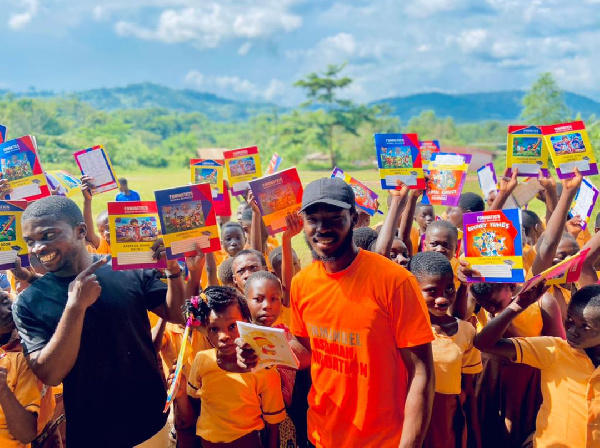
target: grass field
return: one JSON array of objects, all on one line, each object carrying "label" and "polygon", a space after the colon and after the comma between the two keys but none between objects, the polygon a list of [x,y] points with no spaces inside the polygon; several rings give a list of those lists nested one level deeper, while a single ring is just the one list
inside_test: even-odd
[{"label": "grass field", "polygon": [[[127,177],[130,188],[139,192],[143,200],[154,200],[154,191],[188,184],[190,175],[188,169],[183,168],[154,169],[126,172],[117,172],[118,176]],[[387,211],[386,201],[387,193],[381,189],[378,172],[376,169],[355,171],[349,170],[347,172],[361,181],[370,188],[380,195],[380,201],[383,212]],[[311,257],[302,233],[294,238],[293,245],[304,266],[311,262]],[[114,200],[116,191],[111,191],[95,197],[93,204],[94,215],[105,209],[108,201]],[[300,176],[304,185],[316,179],[330,176],[330,171],[300,171]],[[481,195],[476,175],[476,170],[471,170],[463,191],[471,191]],[[534,199],[529,205],[529,209],[537,213],[543,218],[545,214],[545,206],[539,201]],[[383,215],[377,214],[372,219],[372,225],[383,219]],[[446,208],[443,206],[436,206],[436,213],[441,215]],[[236,199],[232,199],[232,209],[235,219],[235,210],[238,203]],[[81,205],[83,199],[78,195],[73,198]],[[598,176],[593,176],[592,181],[598,186]],[[592,216],[593,220],[600,207],[598,204]],[[589,225],[593,228],[594,224],[591,220]]]}]

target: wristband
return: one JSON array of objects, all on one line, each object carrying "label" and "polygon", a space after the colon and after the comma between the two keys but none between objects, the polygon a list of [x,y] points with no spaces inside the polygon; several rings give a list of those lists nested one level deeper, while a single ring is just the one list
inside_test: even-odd
[{"label": "wristband", "polygon": [[173,279],[181,277],[183,275],[183,271],[181,268],[179,272],[175,274],[171,274],[169,271],[165,271],[167,279]]}]

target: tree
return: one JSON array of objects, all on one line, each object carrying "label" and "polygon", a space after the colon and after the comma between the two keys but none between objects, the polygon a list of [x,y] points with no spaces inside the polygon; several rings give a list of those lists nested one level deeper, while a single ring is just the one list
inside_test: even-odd
[{"label": "tree", "polygon": [[520,118],[527,124],[536,125],[547,125],[564,122],[569,120],[571,113],[564,100],[562,92],[556,83],[551,73],[542,73],[530,90],[524,97],[522,101],[523,107]]},{"label": "tree", "polygon": [[338,98],[338,92],[351,84],[353,80],[348,77],[338,77],[346,64],[338,65],[330,64],[323,73],[311,73],[304,79],[297,81],[293,86],[307,89],[307,102],[303,103],[301,107],[321,107],[326,113],[325,119],[318,120],[317,126],[321,128],[325,137],[325,147],[329,153],[332,168],[336,166],[339,153],[335,146],[334,135],[337,128],[358,136],[358,128],[363,121],[373,119],[373,112],[366,106],[355,106],[352,101]]}]

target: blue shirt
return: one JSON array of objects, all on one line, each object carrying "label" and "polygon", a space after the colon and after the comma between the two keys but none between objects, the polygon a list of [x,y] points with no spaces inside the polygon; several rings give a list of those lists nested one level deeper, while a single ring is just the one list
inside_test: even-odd
[{"label": "blue shirt", "polygon": [[120,192],[120,193],[116,195],[116,201],[139,201],[140,199],[140,194],[133,190],[129,190],[129,195],[125,195],[124,193]]}]

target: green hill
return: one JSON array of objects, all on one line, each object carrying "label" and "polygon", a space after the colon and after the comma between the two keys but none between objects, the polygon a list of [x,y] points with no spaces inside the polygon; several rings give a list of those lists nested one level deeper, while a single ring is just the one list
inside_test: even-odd
[{"label": "green hill", "polygon": [[[433,110],[438,117],[453,117],[457,123],[479,122],[488,120],[513,121],[519,116],[522,108],[521,100],[526,93],[525,91],[501,91],[497,92],[489,92],[462,94],[424,93],[379,100],[371,104],[385,104],[391,109],[391,113],[399,118],[404,122],[426,110]],[[567,105],[573,112],[573,117],[579,111],[585,119],[593,114],[600,117],[600,103],[584,96],[565,91],[564,96]]]}]

